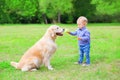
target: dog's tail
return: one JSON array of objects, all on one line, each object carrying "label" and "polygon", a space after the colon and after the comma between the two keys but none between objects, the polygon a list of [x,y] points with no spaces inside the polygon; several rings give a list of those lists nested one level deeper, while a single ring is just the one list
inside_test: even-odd
[{"label": "dog's tail", "polygon": [[11,64],[10,62],[11,66],[16,67],[14,68],[19,69],[18,65],[20,64],[16,62],[11,62]]}]

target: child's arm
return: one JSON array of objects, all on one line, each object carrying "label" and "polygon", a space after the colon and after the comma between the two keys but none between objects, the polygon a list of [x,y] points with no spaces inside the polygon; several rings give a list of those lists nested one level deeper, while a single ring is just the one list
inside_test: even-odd
[{"label": "child's arm", "polygon": [[77,31],[73,32],[69,32],[70,35],[76,36],[77,35]]},{"label": "child's arm", "polygon": [[66,29],[65,32],[71,35],[76,36],[77,34],[77,29],[75,32],[71,32]]}]

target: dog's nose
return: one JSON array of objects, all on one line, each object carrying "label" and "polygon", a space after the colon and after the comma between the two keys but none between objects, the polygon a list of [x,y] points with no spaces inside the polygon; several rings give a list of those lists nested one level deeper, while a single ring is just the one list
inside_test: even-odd
[{"label": "dog's nose", "polygon": [[65,29],[62,30],[65,31]]}]

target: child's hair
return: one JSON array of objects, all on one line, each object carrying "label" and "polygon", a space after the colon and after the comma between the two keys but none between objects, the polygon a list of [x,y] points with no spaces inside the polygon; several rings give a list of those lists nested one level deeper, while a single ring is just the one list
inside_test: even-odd
[{"label": "child's hair", "polygon": [[80,16],[77,20],[77,24],[79,24],[81,19],[86,22],[86,25],[88,23],[88,19],[86,17],[82,16]]}]

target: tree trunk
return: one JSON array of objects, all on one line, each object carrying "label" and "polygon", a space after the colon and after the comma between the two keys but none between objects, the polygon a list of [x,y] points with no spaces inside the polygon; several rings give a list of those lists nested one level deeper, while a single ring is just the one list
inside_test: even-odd
[{"label": "tree trunk", "polygon": [[45,15],[43,15],[43,17],[45,24],[49,24],[48,23],[47,19]]},{"label": "tree trunk", "polygon": [[35,22],[39,23],[40,21],[39,13],[40,9],[39,0],[36,0],[36,10],[37,8],[36,13],[37,21]]},{"label": "tree trunk", "polygon": [[45,24],[48,24],[47,18],[45,16]]},{"label": "tree trunk", "polygon": [[54,18],[52,21],[54,24],[57,23],[57,22]]},{"label": "tree trunk", "polygon": [[58,23],[61,23],[61,13],[59,11],[58,16]]}]

